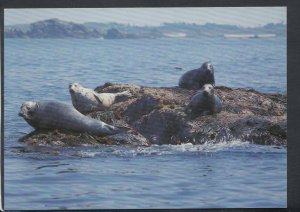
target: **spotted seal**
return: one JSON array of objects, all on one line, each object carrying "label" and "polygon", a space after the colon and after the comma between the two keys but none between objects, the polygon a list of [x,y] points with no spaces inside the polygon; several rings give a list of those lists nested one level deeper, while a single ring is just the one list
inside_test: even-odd
[{"label": "spotted seal", "polygon": [[93,135],[100,136],[111,135],[119,133],[124,131],[124,129],[120,129],[111,125],[109,125],[99,120],[94,119],[86,116],[77,111],[74,107],[60,102],[50,101],[42,101],[36,102],[32,101],[28,101],[23,103],[20,109],[19,116],[23,117],[27,123],[36,129],[44,129],[48,130],[59,129],[78,132],[86,132]]},{"label": "spotted seal", "polygon": [[210,115],[221,112],[222,108],[222,103],[220,99],[217,95],[214,94],[214,89],[212,85],[210,84],[205,84],[192,98],[190,102],[185,109],[186,113],[190,114],[191,118],[196,118],[197,116],[206,115]]},{"label": "spotted seal", "polygon": [[69,86],[69,91],[71,95],[72,101],[73,106],[80,112],[82,113],[86,113],[94,111],[105,110],[110,107],[114,102],[115,104],[116,97],[121,96],[125,96],[130,97],[131,93],[127,90],[122,92],[116,93],[98,93],[91,89],[86,88],[82,86],[78,83],[71,83]]},{"label": "spotted seal", "polygon": [[214,72],[214,68],[212,64],[208,62],[204,62],[200,68],[188,71],[182,75],[180,79],[179,80],[179,87],[185,88],[188,89],[200,89],[206,84],[212,84],[213,86],[215,85]]}]

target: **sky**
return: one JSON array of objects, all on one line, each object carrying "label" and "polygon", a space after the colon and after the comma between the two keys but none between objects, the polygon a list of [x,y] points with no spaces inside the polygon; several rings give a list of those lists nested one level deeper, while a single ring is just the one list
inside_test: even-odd
[{"label": "sky", "polygon": [[163,23],[168,23],[181,22],[201,24],[209,23],[226,24],[248,27],[254,27],[264,25],[270,23],[278,23],[282,22],[286,23],[286,15],[287,17],[286,7],[204,7],[195,7],[191,8],[97,8],[74,8],[70,9],[66,8],[58,9],[5,9],[4,16],[5,25],[24,24],[32,23],[37,21],[54,18],[77,23],[94,22],[108,23],[113,22],[141,26],[157,26]]}]

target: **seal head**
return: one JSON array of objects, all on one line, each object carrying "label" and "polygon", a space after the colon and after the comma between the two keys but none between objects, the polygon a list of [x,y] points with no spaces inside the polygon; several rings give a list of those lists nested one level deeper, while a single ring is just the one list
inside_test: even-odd
[{"label": "seal head", "polygon": [[80,86],[81,87],[79,83],[70,83],[69,86],[69,91],[70,93],[74,93],[79,90]]},{"label": "seal head", "polygon": [[27,119],[29,120],[33,118],[34,114],[38,109],[38,104],[35,102],[31,101],[27,101],[22,104],[20,109],[19,116],[24,117],[22,118]]}]

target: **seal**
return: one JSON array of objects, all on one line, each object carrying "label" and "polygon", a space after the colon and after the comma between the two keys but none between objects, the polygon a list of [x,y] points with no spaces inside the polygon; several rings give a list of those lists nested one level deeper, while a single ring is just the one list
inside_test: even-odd
[{"label": "seal", "polygon": [[111,105],[115,103],[116,99],[116,97],[121,96],[125,96],[129,97],[132,96],[129,90],[123,91],[125,92],[113,93],[98,93],[91,89],[86,88],[82,86],[78,83],[71,83],[69,86],[69,91],[71,95],[72,101],[73,106],[80,112],[83,113],[87,113],[95,111],[104,110],[108,109]]},{"label": "seal", "polygon": [[185,109],[186,114],[190,114],[191,118],[195,118],[199,116],[216,114],[217,113],[221,112],[222,108],[222,103],[220,99],[217,95],[214,94],[214,89],[212,85],[210,84],[205,84],[192,98],[190,102]]},{"label": "seal", "polygon": [[86,132],[92,135],[100,136],[111,135],[119,133],[124,131],[124,130],[105,123],[99,120],[94,119],[86,116],[77,111],[74,107],[60,102],[50,101],[42,101],[36,102],[32,101],[28,101],[23,103],[20,109],[19,116],[23,117],[27,123],[33,127],[38,130],[50,130],[59,129],[77,132]]},{"label": "seal", "polygon": [[214,87],[215,83],[214,74],[214,69],[211,63],[207,62],[204,62],[200,68],[188,71],[187,72],[183,74],[179,80],[179,87],[185,88],[188,89],[200,89],[206,84],[212,84]]}]

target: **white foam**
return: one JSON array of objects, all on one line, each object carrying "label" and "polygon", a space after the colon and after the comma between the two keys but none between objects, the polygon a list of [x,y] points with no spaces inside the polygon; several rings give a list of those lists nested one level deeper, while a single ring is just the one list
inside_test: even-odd
[{"label": "white foam", "polygon": [[97,152],[85,151],[82,150],[75,153],[77,154],[74,155],[81,157],[85,157],[92,158],[96,156],[97,154]]},{"label": "white foam", "polygon": [[221,142],[217,143],[211,142],[207,142],[203,144],[195,145],[191,144],[193,143],[188,143],[176,145],[153,145],[149,147],[139,147],[128,149],[116,149],[113,153],[113,154],[123,156],[132,156],[143,155],[147,156],[156,155],[160,155],[175,154],[189,152],[216,152],[225,150],[233,148],[237,148],[246,147],[250,143],[238,140],[231,140],[233,141]]},{"label": "white foam", "polygon": [[261,146],[255,145],[245,141],[237,140],[230,140],[232,141],[214,142],[210,141],[203,144],[193,145],[195,144],[189,143],[182,144],[176,145],[153,145],[149,147],[133,147],[111,146],[106,146],[104,145],[100,148],[96,148],[78,151],[75,155],[82,157],[108,156],[119,156],[123,157],[142,156],[168,155],[187,153],[213,153],[223,151],[229,151],[240,152],[238,151],[255,153],[278,152],[283,152],[284,150],[280,149],[276,150],[274,147],[266,146]]}]

